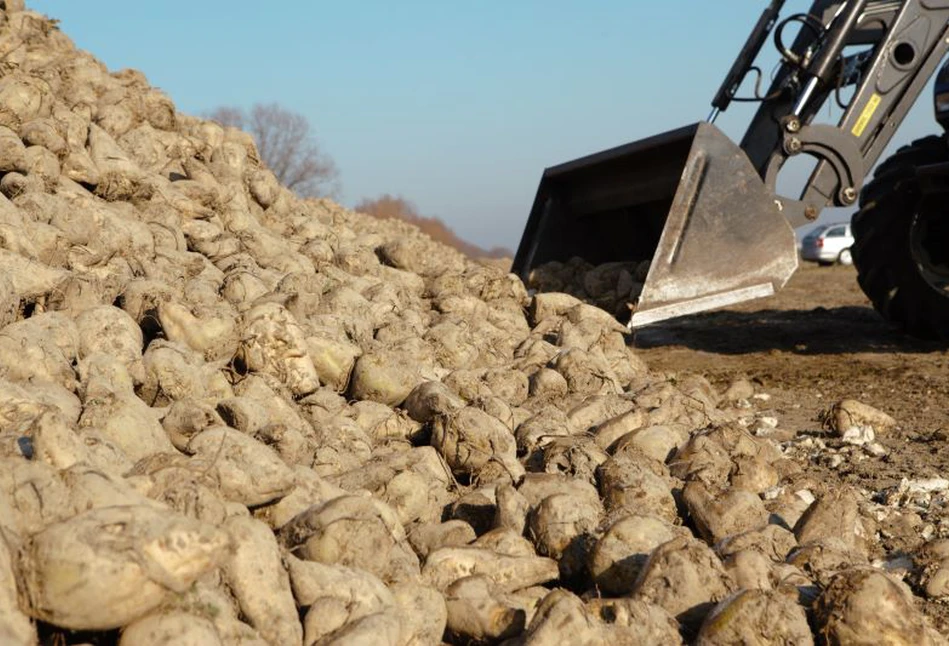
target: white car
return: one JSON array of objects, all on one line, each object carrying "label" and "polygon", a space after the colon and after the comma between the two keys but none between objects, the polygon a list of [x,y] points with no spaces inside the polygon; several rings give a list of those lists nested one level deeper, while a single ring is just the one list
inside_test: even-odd
[{"label": "white car", "polygon": [[851,248],[854,242],[849,223],[838,223],[819,226],[812,230],[803,238],[801,246],[801,255],[804,260],[815,261],[822,265],[828,265],[836,263],[847,265],[852,264]]}]

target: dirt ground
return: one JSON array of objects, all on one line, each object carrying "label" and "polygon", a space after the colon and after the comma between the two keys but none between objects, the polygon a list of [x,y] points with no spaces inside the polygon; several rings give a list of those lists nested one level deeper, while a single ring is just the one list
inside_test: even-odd
[{"label": "dirt ground", "polygon": [[[819,413],[843,398],[852,398],[885,411],[897,420],[898,428],[878,439],[889,452],[883,457],[859,455],[835,464],[819,451],[802,461],[807,472],[830,486],[843,481],[864,490],[871,499],[882,500],[902,479],[949,478],[949,353],[945,345],[920,342],[898,334],[877,315],[859,287],[853,267],[820,267],[806,262],[781,292],[772,297],[639,330],[633,342],[653,370],[700,373],[721,387],[740,375],[751,379],[761,391],[772,397],[760,407],[779,420],[779,429],[789,437],[822,436]],[[900,515],[900,527],[885,528],[881,535],[881,550],[891,557],[895,553],[913,551],[930,531],[936,536],[949,535],[949,513],[945,496],[936,496],[917,514]],[[949,634],[949,607],[930,603],[925,608],[942,633]]]}]

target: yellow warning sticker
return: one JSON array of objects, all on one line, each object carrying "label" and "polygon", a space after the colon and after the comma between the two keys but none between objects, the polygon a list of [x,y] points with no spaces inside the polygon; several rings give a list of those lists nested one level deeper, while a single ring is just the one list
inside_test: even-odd
[{"label": "yellow warning sticker", "polygon": [[873,116],[881,101],[880,95],[873,93],[869,99],[860,116],[852,130],[852,134],[856,137],[861,137],[863,133]]}]

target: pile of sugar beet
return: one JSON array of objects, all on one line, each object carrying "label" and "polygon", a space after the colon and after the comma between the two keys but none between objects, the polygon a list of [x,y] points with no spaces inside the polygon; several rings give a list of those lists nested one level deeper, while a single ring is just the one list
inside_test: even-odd
[{"label": "pile of sugar beet", "polygon": [[949,594],[949,547],[936,539],[917,551],[901,576],[888,571],[865,495],[815,481],[771,439],[754,434],[756,392],[747,380],[718,391],[700,376],[653,374],[635,355],[613,316],[562,292],[530,295],[519,280],[434,243],[411,226],[349,212],[329,201],[298,200],[261,166],[253,140],[242,132],[178,113],[171,101],[134,70],[113,72],[73,46],[54,21],[5,0],[0,33],[0,643],[239,644],[800,644],[945,644],[922,614],[912,590],[937,599]]}]

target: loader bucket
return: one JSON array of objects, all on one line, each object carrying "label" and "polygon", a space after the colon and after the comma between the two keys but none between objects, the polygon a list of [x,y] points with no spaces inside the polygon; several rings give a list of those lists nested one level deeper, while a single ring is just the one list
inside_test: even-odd
[{"label": "loader bucket", "polygon": [[632,304],[631,328],[663,320],[772,294],[784,285],[798,266],[795,234],[779,210],[779,204],[764,184],[743,151],[712,124],[699,123],[546,169],[511,270],[527,282],[533,270],[551,261],[564,262],[577,255],[592,264],[651,261],[638,302]]}]

